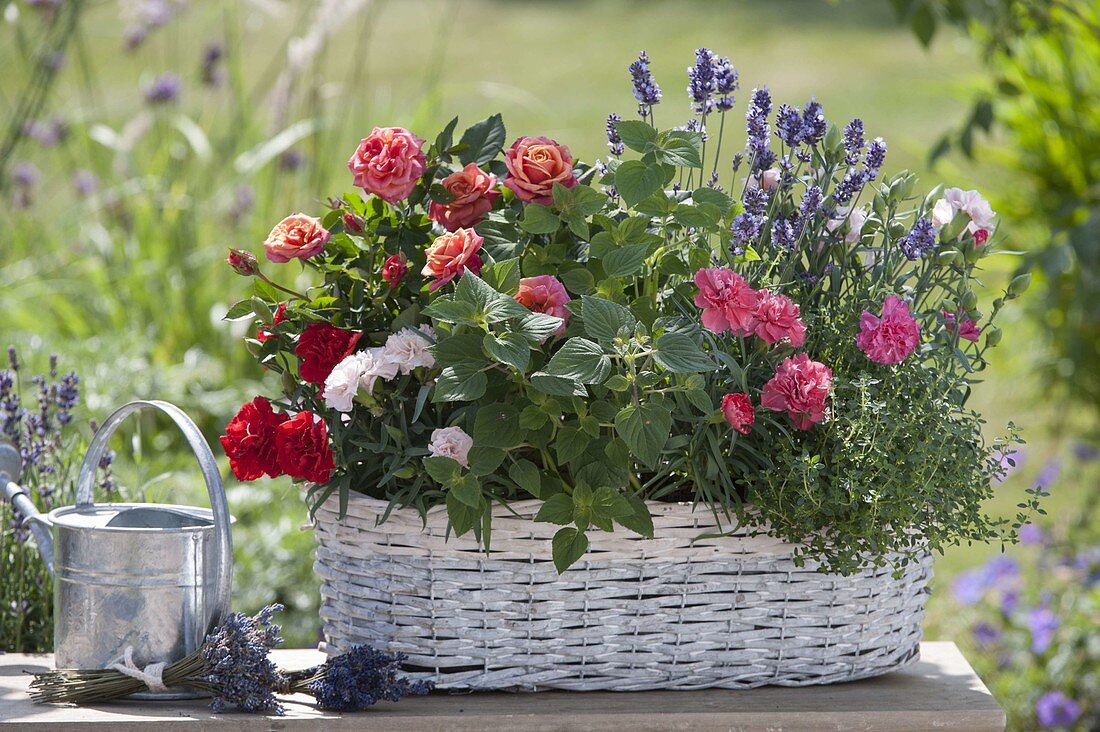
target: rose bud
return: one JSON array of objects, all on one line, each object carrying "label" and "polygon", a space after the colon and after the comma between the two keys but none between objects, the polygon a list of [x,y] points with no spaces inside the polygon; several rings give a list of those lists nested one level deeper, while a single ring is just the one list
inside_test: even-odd
[{"label": "rose bud", "polygon": [[406,261],[402,255],[396,254],[388,258],[383,265],[381,272],[381,278],[390,285],[391,289],[396,288],[407,274],[408,268]]},{"label": "rose bud", "polygon": [[252,276],[256,274],[258,261],[256,257],[251,252],[237,248],[230,248],[226,261],[235,272],[243,276]]},{"label": "rose bud", "polygon": [[345,212],[342,217],[345,229],[348,233],[357,234],[363,233],[365,222],[363,218],[351,212]]}]

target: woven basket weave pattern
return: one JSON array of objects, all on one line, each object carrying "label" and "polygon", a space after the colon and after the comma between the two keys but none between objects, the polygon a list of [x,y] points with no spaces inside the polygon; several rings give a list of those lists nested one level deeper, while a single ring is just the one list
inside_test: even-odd
[{"label": "woven basket weave pattern", "polygon": [[791,545],[772,538],[739,535],[700,539],[716,526],[710,512],[680,504],[651,503],[656,538],[647,540],[625,531],[591,532],[591,551],[560,577],[549,558],[550,539],[558,527],[531,521],[540,503],[525,500],[493,513],[492,553],[487,557],[468,536],[446,540],[446,512],[442,507],[430,511],[426,528],[416,512],[395,510],[384,524],[375,524],[386,503],[353,493],[344,519],[337,520],[337,502],[329,501],[315,515],[319,545],[315,569],[321,580],[322,618],[326,649],[339,652],[361,642],[408,655],[411,675],[434,680],[440,689],[532,689],[609,690],[748,688],[770,684],[795,686],[861,679],[901,668],[917,660],[923,608],[931,573],[931,554],[908,566],[899,580],[886,567],[841,578],[794,566]]}]

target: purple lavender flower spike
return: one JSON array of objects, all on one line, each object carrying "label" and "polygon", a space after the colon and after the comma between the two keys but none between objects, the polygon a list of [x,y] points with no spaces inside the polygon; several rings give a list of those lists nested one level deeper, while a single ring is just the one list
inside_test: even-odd
[{"label": "purple lavender flower spike", "polygon": [[800,139],[812,146],[820,142],[824,137],[827,131],[827,123],[821,104],[812,99],[805,105],[802,115]]},{"label": "purple lavender flower spike", "polygon": [[793,251],[795,247],[797,238],[797,231],[795,226],[790,219],[778,218],[773,222],[771,233],[773,246],[784,249],[788,251]]},{"label": "purple lavender flower spike", "polygon": [[1036,716],[1041,728],[1067,728],[1076,723],[1082,713],[1079,703],[1068,697],[1062,692],[1057,690],[1052,690],[1043,694],[1036,703]]},{"label": "purple lavender flower spike", "polygon": [[687,69],[689,81],[687,89],[689,96],[693,103],[693,108],[696,113],[705,115],[715,108],[711,98],[716,90],[716,83],[714,73],[714,55],[709,49],[700,48],[695,51],[695,64]]},{"label": "purple lavender flower spike", "polygon": [[639,102],[638,114],[643,118],[649,115],[653,107],[660,102],[662,94],[660,87],[656,82],[649,67],[650,60],[645,50],[639,53],[639,58],[628,67],[632,78],[634,98]]},{"label": "purple lavender flower spike", "polygon": [[72,184],[78,195],[84,198],[86,198],[94,194],[99,190],[100,184],[100,180],[92,171],[85,169],[79,169],[74,174],[72,180]]},{"label": "purple lavender flower spike", "polygon": [[864,125],[862,120],[858,118],[852,118],[845,127],[844,134],[845,161],[848,166],[854,166],[858,163],[865,144],[864,137]]},{"label": "purple lavender flower spike", "polygon": [[917,220],[907,234],[899,240],[899,246],[908,260],[916,260],[934,251],[936,246],[936,234],[930,219],[922,218]]},{"label": "purple lavender flower spike", "polygon": [[714,72],[717,97],[715,104],[716,109],[721,112],[729,111],[734,105],[734,94],[739,88],[739,73],[727,57],[715,57],[714,64]]},{"label": "purple lavender flower spike", "polygon": [[779,107],[776,114],[776,134],[785,144],[792,148],[797,147],[801,141],[802,123],[801,117],[796,109],[783,102]]},{"label": "purple lavender flower spike", "polygon": [[606,132],[609,148],[612,155],[619,156],[623,154],[625,148],[620,135],[614,123],[621,121],[621,116],[615,113],[608,114],[606,125]]},{"label": "purple lavender flower spike", "polygon": [[875,137],[868,145],[864,163],[868,176],[869,180],[875,179],[884,162],[887,149],[885,141],[880,137]]},{"label": "purple lavender flower spike", "polygon": [[768,120],[772,107],[770,92],[765,88],[754,89],[746,115],[746,127],[748,135],[747,148],[750,160],[750,172],[756,172],[769,168],[775,160],[775,153],[770,150],[770,126]]},{"label": "purple lavender flower spike", "polygon": [[1100,449],[1093,445],[1080,441],[1076,441],[1073,447],[1073,452],[1076,459],[1082,462],[1091,462],[1096,460],[1100,455]]},{"label": "purple lavender flower spike", "polygon": [[1035,487],[1041,487],[1047,489],[1051,487],[1057,482],[1062,466],[1062,459],[1056,456],[1049,459],[1043,466],[1036,476],[1034,483]]}]

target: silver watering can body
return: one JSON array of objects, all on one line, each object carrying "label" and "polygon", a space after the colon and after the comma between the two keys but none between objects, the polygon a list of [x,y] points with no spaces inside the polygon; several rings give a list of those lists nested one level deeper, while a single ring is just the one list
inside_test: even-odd
[{"label": "silver watering can body", "polygon": [[[18,454],[9,445],[0,446],[0,486],[15,508],[32,522],[31,531],[54,579],[54,636],[56,668],[96,669],[117,661],[129,646],[135,665],[177,661],[198,649],[209,631],[229,612],[232,568],[231,518],[216,461],[196,425],[178,407],[162,401],[134,401],[113,412],[94,436],[78,474],[76,505],[58,508],[43,516],[17,484],[19,461],[12,470],[10,453]],[[166,413],[184,433],[200,464],[209,494],[211,509],[165,504],[93,503],[96,472],[113,432],[128,415],[147,407]]]}]

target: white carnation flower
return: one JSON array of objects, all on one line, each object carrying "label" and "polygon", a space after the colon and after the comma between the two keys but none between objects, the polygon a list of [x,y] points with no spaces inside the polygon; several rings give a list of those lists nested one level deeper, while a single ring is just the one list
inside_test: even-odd
[{"label": "white carnation flower", "polygon": [[468,455],[473,445],[473,439],[458,426],[436,429],[432,433],[428,449],[432,456],[440,456],[454,459],[464,467],[468,467]]},{"label": "white carnation flower", "polygon": [[360,387],[365,389],[368,393],[372,392],[377,379],[390,380],[396,377],[399,369],[398,364],[387,359],[385,347],[374,347],[361,352],[363,368],[359,379]]},{"label": "white carnation flower", "polygon": [[829,219],[826,223],[827,230],[833,232],[842,226],[847,219],[848,230],[845,236],[845,242],[851,244],[858,242],[867,219],[867,214],[862,208],[853,209],[849,214],[849,207],[838,207],[835,213],[836,217]]},{"label": "white carnation flower", "polygon": [[426,336],[434,337],[434,331],[428,326],[422,326],[419,331],[409,328],[404,328],[400,331],[389,336],[384,347],[384,359],[391,364],[403,374],[407,374],[417,367],[432,368],[435,364],[435,359],[433,355],[428,349],[432,343]]},{"label": "white carnation flower", "polygon": [[363,372],[362,353],[353,353],[342,360],[332,371],[326,379],[322,396],[323,396],[326,406],[339,412],[350,412],[352,408],[354,399],[358,391],[360,382]]},{"label": "white carnation flower", "polygon": [[937,229],[941,229],[948,225],[953,219],[955,215],[955,208],[947,198],[941,198],[935,204],[932,211],[932,224]]}]

